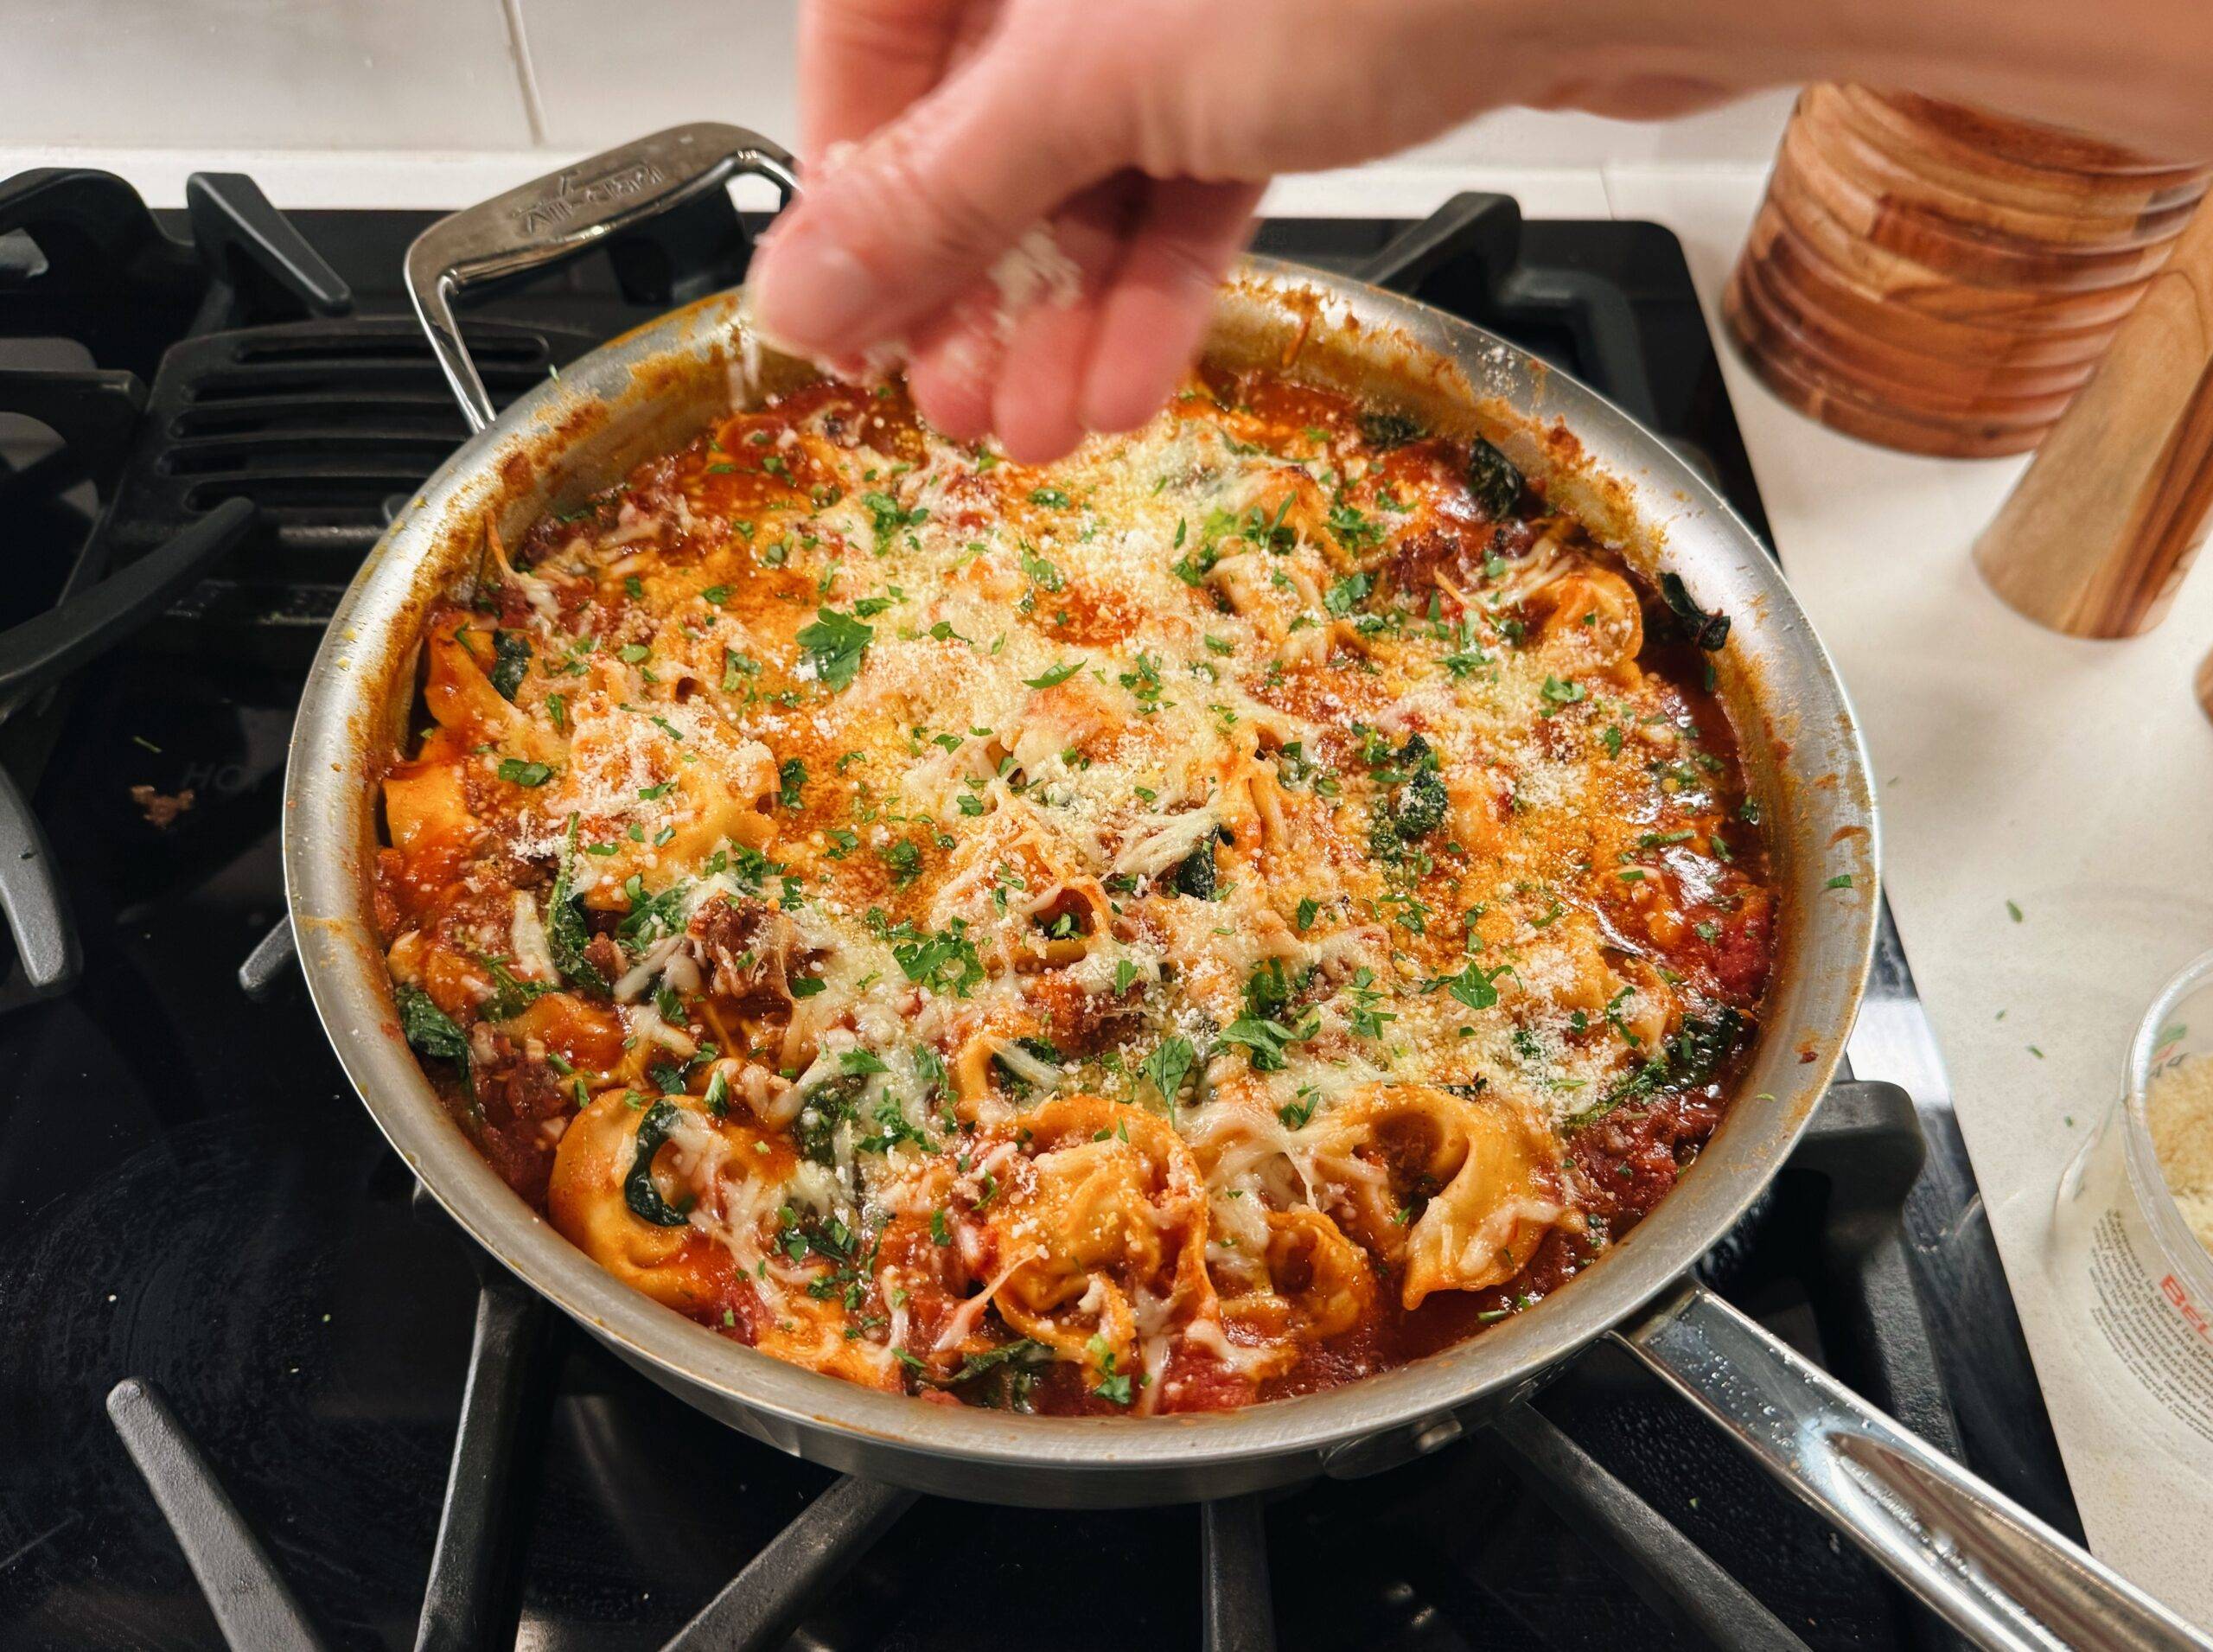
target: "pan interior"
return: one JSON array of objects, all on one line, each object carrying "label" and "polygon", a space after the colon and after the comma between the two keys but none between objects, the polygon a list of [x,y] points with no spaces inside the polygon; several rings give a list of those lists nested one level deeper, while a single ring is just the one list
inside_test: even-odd
[{"label": "pan interior", "polygon": [[1249,260],[1221,296],[1209,354],[1228,366],[1260,366],[1416,411],[1438,427],[1486,435],[1646,574],[1678,573],[1699,603],[1733,619],[1718,685],[1738,726],[1749,782],[1765,800],[1781,909],[1774,977],[1760,1036],[1726,1119],[1680,1185],[1607,1256],[1547,1300],[1454,1349],[1326,1393],[1218,1413],[1137,1420],[1036,1418],[939,1406],[870,1391],[753,1353],[631,1292],[572,1248],[502,1183],[449,1119],[398,1031],[381,950],[368,919],[376,760],[409,701],[422,623],[431,600],[473,566],[488,520],[511,543],[545,509],[561,509],[692,435],[717,413],[807,376],[808,368],[755,347],[737,293],[703,301],[606,346],[527,396],[447,462],[371,553],[344,600],[310,673],[295,730],[286,787],[284,855],[295,931],[317,1011],[364,1102],[411,1168],[479,1243],[628,1359],[694,1403],[790,1451],[928,1489],[1032,1502],[1138,1502],[1238,1489],[1311,1472],[1330,1450],[1510,1397],[1660,1291],[1737,1221],[1788,1151],[1835,1068],[1865,977],[1877,910],[1875,825],[1865,760],[1847,700],[1822,647],[1757,539],[1666,445],[1581,385],[1464,322],[1377,290],[1269,261]]}]

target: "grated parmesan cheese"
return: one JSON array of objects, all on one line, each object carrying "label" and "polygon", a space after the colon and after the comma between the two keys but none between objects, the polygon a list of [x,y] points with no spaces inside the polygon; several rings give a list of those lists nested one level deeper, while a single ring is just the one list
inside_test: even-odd
[{"label": "grated parmesan cheese", "polygon": [[2200,1241],[2213,1252],[2213,1058],[2191,1055],[2172,1063],[2154,1075],[2146,1095],[2146,1114],[2155,1151],[2177,1206]]}]

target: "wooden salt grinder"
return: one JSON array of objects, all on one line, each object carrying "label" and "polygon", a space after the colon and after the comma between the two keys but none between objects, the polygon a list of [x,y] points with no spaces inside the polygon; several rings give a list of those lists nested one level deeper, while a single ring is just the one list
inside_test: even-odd
[{"label": "wooden salt grinder", "polygon": [[[2048,628],[2076,636],[2123,639],[2157,625],[2204,535],[2213,500],[2213,198],[2194,214],[2174,251],[2057,424],[2046,436],[2016,488],[1974,545],[1974,562],[1994,591],[2017,611]],[[2198,690],[2213,715],[2213,665],[2200,673]]]}]

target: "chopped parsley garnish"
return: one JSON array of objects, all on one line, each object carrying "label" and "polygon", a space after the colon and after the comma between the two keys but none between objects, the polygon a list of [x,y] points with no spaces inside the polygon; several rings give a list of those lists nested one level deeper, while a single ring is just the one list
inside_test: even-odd
[{"label": "chopped parsley garnish", "polygon": [[498,765],[498,778],[502,781],[533,788],[543,785],[552,778],[555,771],[552,767],[544,762],[505,757]]},{"label": "chopped parsley garnish", "polygon": [[641,876],[635,873],[624,883],[623,892],[631,903],[628,913],[616,928],[617,936],[627,945],[635,946],[677,932],[681,927],[688,886],[679,881],[654,895],[645,890]]},{"label": "chopped parsley garnish", "polygon": [[1024,686],[1039,690],[1049,689],[1063,683],[1082,668],[1083,661],[1078,660],[1052,667],[1035,678],[1024,679]]},{"label": "chopped parsley garnish", "polygon": [[1318,1012],[1311,1010],[1295,1026],[1287,1026],[1277,1021],[1245,1017],[1234,1021],[1221,1033],[1221,1043],[1240,1046],[1246,1049],[1251,1064],[1256,1071],[1280,1071],[1286,1064],[1286,1053],[1291,1045],[1313,1037],[1321,1026]]},{"label": "chopped parsley garnish", "polygon": [[1371,969],[1362,966],[1339,995],[1344,1001],[1343,1013],[1348,1024],[1355,1036],[1381,1039],[1386,1024],[1399,1018],[1396,1014],[1379,1008],[1387,996],[1374,987],[1375,975]]},{"label": "chopped parsley garnish", "polygon": [[[965,998],[985,979],[985,972],[972,941],[967,939],[966,921],[955,918],[943,932],[918,931],[909,920],[882,930],[891,944],[892,955],[909,980],[940,994]],[[880,922],[880,914],[871,915]]]},{"label": "chopped parsley garnish", "polygon": [[920,525],[928,520],[929,511],[925,507],[902,508],[892,495],[880,492],[868,492],[859,495],[859,503],[871,513],[877,552],[880,556],[889,551],[892,537],[900,531]]},{"label": "chopped parsley garnish", "polygon": [[1714,1017],[1686,1017],[1677,1035],[1644,1061],[1635,1071],[1612,1086],[1598,1101],[1564,1121],[1569,1130],[1579,1129],[1599,1120],[1623,1106],[1645,1101],[1665,1088],[1693,1088],[1710,1081],[1734,1051],[1748,1028],[1743,1016],[1734,1009],[1724,1009]]},{"label": "chopped parsley garnish", "polygon": [[1372,576],[1365,572],[1357,572],[1336,580],[1324,595],[1324,607],[1332,616],[1342,616],[1351,614],[1369,594],[1373,584]]},{"label": "chopped parsley garnish", "polygon": [[1139,1074],[1166,1101],[1175,1101],[1196,1061],[1196,1051],[1188,1039],[1173,1034],[1164,1039],[1139,1066]]},{"label": "chopped parsley garnish", "polygon": [[1119,673],[1118,679],[1121,686],[1131,692],[1141,715],[1150,715],[1161,709],[1162,679],[1158,657],[1140,650],[1132,671]]},{"label": "chopped parsley garnish", "polygon": [[736,650],[725,647],[724,654],[724,673],[721,686],[724,693],[736,693],[744,687],[744,679],[759,675],[762,668],[760,662]]},{"label": "chopped parsley garnish", "polygon": [[[1349,504],[1341,502],[1332,507],[1326,522],[1331,534],[1346,550],[1355,553],[1381,545],[1383,536],[1382,528],[1362,512]],[[1349,603],[1346,609],[1331,608],[1332,613],[1349,612]],[[1355,603],[1367,593],[1363,590],[1351,600]],[[1365,575],[1354,577],[1365,581]]]},{"label": "chopped parsley garnish", "polygon": [[1025,543],[1020,552],[1020,565],[1024,575],[1039,588],[1049,593],[1058,593],[1064,589],[1064,577],[1055,564],[1037,554]]},{"label": "chopped parsley garnish", "polygon": [[834,692],[849,686],[858,676],[865,652],[875,635],[873,628],[852,617],[826,607],[818,609],[816,622],[800,630],[795,639],[818,679]]},{"label": "chopped parsley garnish", "polygon": [[1487,969],[1472,960],[1458,975],[1444,979],[1442,984],[1447,986],[1451,997],[1469,1008],[1479,1011],[1491,1008],[1498,1003],[1499,996],[1496,985],[1497,979],[1509,972],[1510,966],[1503,965]]}]

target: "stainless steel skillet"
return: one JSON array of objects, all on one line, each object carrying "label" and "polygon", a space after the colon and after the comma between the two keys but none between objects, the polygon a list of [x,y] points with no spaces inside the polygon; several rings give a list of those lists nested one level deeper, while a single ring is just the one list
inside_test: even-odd
[{"label": "stainless steel skillet", "polygon": [[292,924],[314,999],[342,1063],[383,1131],[430,1192],[488,1251],[628,1362],[695,1406],[771,1445],[851,1472],[943,1495],[1047,1505],[1123,1506],[1224,1496],[1318,1475],[1366,1473],[1449,1443],[1518,1400],[1593,1340],[1613,1336],[1938,1610],[1986,1645],[2207,1646],[2155,1603],[1806,1363],[1686,1276],[1766,1186],[1830,1082],[1862,992],[1878,911],[1876,821],[1852,709],[1820,642],[1755,536],[1661,441],[1590,391],[1469,323],[1355,282],[1264,260],[1248,260],[1221,295],[1209,353],[1414,407],[1436,424],[1487,433],[1638,567],[1680,574],[1695,600],[1735,622],[1719,668],[1756,791],[1765,801],[1783,909],[1771,1004],[1731,1114],[1680,1186],[1603,1261],[1547,1300],[1456,1349],[1333,1391],[1225,1414],[1122,1420],[1036,1418],[941,1406],[869,1391],[752,1353],[628,1290],[583,1256],[509,1191],[451,1122],[399,1035],[368,901],[379,757],[405,719],[425,612],[471,566],[488,518],[507,537],[693,434],[713,413],[807,373],[748,341],[737,293],[705,299],[602,348],[494,418],[452,309],[459,288],[552,264],[741,173],[797,188],[789,156],[754,133],[704,124],[655,134],[441,221],[411,249],[408,279],[432,343],[476,434],[441,468],[374,549],[347,594],[313,667],[301,704],[287,775],[284,849]]}]

